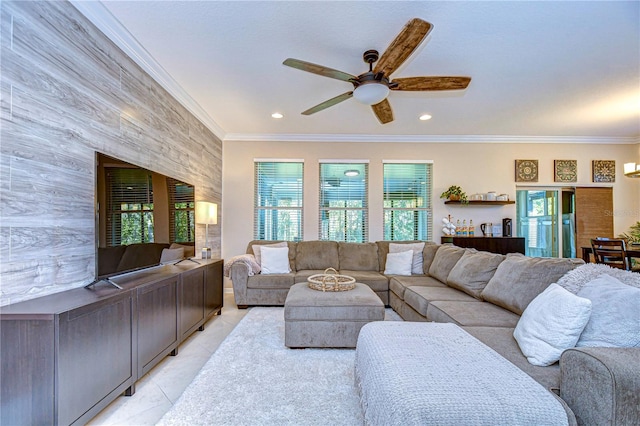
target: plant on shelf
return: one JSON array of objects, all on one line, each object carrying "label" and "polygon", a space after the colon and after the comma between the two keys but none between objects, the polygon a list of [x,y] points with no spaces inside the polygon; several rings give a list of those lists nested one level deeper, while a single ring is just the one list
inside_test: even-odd
[{"label": "plant on shelf", "polygon": [[640,243],[640,222],[635,223],[637,224],[631,226],[628,232],[620,234],[620,238],[622,238],[626,239],[628,243]]},{"label": "plant on shelf", "polygon": [[440,198],[446,198],[452,201],[459,201],[463,204],[468,204],[468,199],[466,193],[462,191],[461,187],[456,185],[452,185],[445,191],[440,195]]}]

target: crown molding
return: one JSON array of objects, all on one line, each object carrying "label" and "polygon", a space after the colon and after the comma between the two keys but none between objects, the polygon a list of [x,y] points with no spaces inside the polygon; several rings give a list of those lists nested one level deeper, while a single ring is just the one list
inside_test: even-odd
[{"label": "crown molding", "polygon": [[198,119],[222,141],[225,136],[225,132],[207,113],[173,78],[136,39],[111,13],[100,1],[69,0],[71,4],[112,41],[118,47],[135,62],[190,112]]},{"label": "crown molding", "polygon": [[338,134],[255,134],[227,133],[223,141],[228,142],[258,141],[263,142],[335,142],[392,143],[502,143],[519,144],[529,143],[578,144],[640,144],[640,138],[634,137],[590,137],[568,136],[515,136],[493,135],[392,135]]}]

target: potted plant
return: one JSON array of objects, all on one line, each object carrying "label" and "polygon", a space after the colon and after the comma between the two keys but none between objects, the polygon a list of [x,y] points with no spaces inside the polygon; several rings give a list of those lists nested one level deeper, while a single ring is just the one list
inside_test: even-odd
[{"label": "potted plant", "polygon": [[440,195],[440,198],[446,198],[452,201],[459,201],[464,204],[468,203],[468,199],[466,193],[462,191],[461,187],[456,185],[452,185],[445,191]]},{"label": "potted plant", "polygon": [[632,225],[627,233],[621,233],[620,238],[626,239],[628,243],[640,243],[640,222],[638,222],[634,225]]}]

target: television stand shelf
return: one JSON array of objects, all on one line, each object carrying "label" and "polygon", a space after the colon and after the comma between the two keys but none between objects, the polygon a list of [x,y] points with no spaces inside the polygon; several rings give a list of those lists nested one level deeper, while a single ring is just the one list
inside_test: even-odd
[{"label": "television stand shelf", "polygon": [[0,342],[2,363],[0,371],[0,424],[80,425],[86,423],[121,394],[133,395],[137,381],[167,355],[177,353],[179,345],[195,330],[202,330],[206,321],[212,316],[221,312],[223,301],[223,260],[204,259],[198,264],[188,262],[155,267],[111,278],[123,289],[118,289],[106,283],[98,283],[92,288],[78,288],[2,307],[0,311]]}]

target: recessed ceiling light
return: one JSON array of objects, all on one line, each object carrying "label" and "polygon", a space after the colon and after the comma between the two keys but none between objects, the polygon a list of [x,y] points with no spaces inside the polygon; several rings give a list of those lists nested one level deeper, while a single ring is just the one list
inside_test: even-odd
[{"label": "recessed ceiling light", "polygon": [[419,120],[424,121],[429,120],[433,117],[432,116],[428,114],[424,114],[419,117]]},{"label": "recessed ceiling light", "polygon": [[279,113],[280,112],[276,112],[272,114],[271,113],[272,118],[279,119],[283,118],[283,114]]}]

